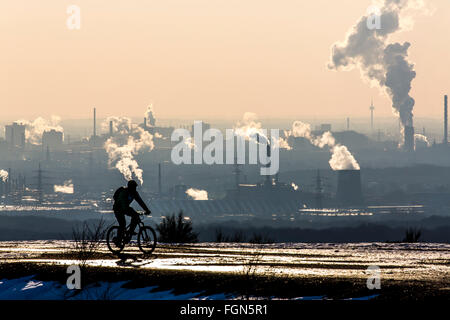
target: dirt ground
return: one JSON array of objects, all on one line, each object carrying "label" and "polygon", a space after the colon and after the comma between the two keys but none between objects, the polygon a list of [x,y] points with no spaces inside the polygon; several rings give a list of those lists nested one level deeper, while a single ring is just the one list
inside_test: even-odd
[{"label": "dirt ground", "polygon": [[[450,296],[450,244],[413,244],[366,243],[362,244],[311,244],[303,243],[263,245],[202,243],[190,245],[159,245],[151,256],[143,256],[135,246],[130,246],[119,256],[111,255],[103,243],[82,262],[72,241],[21,241],[17,242],[0,242],[0,279],[10,279],[33,275],[37,280],[51,280],[65,283],[67,276],[66,269],[68,265],[81,264],[84,284],[106,281],[110,282],[125,281],[124,287],[135,288],[157,286],[156,290],[171,290],[175,293],[201,291],[208,294],[227,293],[242,297],[259,297],[265,299],[291,299],[302,297],[320,296],[324,299],[344,299],[370,296],[375,300],[448,300]],[[367,279],[375,274],[368,267],[379,268],[380,289],[368,290]]]}]

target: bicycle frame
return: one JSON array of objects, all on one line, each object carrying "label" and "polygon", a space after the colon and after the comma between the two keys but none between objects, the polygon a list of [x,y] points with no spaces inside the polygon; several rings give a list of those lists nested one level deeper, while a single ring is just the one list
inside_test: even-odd
[{"label": "bicycle frame", "polygon": [[[138,236],[137,239],[138,246],[141,252],[148,254],[152,253],[156,246],[157,240],[156,234],[153,228],[144,224],[143,220],[139,214],[136,226],[139,226],[139,230],[137,233]],[[131,221],[125,228],[122,240],[122,247],[118,248],[114,247],[114,249],[110,246],[110,241],[114,241],[112,236],[110,239],[110,234],[114,229],[118,229],[120,226],[111,226],[107,233],[107,244],[109,249],[114,253],[118,253],[122,251],[126,244],[130,242],[133,237],[130,232],[130,227]],[[152,244],[149,248],[147,242],[150,238]],[[144,241],[144,246],[142,245],[142,241]]]},{"label": "bicycle frame", "polygon": [[[144,214],[139,214],[138,218],[139,220],[137,224],[137,227],[139,227],[139,229],[143,228],[145,225],[142,218],[140,217]],[[130,231],[131,222],[126,226],[125,230],[128,235]]]}]

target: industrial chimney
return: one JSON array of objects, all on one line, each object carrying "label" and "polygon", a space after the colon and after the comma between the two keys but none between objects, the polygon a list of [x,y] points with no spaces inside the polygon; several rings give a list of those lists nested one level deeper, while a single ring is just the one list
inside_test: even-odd
[{"label": "industrial chimney", "polygon": [[338,170],[337,199],[340,206],[356,206],[364,204],[362,192],[361,181],[360,170]]},{"label": "industrial chimney", "polygon": [[93,136],[95,139],[96,135],[96,108],[94,108],[93,111]]},{"label": "industrial chimney", "polygon": [[373,119],[374,111],[375,108],[373,104],[373,100],[372,98],[371,105],[369,108],[371,113],[371,130],[373,133],[374,125],[374,121],[373,123],[374,117]]},{"label": "industrial chimney", "polygon": [[161,163],[159,163],[158,166],[158,192],[160,198],[162,195],[162,184],[161,167]]},{"label": "industrial chimney", "polygon": [[148,128],[147,127],[147,119],[148,118],[144,117],[144,129]]},{"label": "industrial chimney", "polygon": [[404,149],[409,152],[410,152],[414,151],[415,147],[414,134],[414,127],[410,126],[405,126],[404,129]]},{"label": "industrial chimney", "polygon": [[[266,149],[267,159],[270,159],[271,155],[271,146],[269,142],[269,137],[267,137],[267,144]],[[266,175],[266,186],[271,186],[272,184],[271,176],[270,175]],[[266,166],[266,168],[270,168],[271,163],[269,161]]]},{"label": "industrial chimney", "polygon": [[110,136],[113,136],[113,121],[110,121],[109,126],[109,132]]},{"label": "industrial chimney", "polygon": [[446,145],[448,144],[448,97],[446,94],[444,97],[444,133],[443,144]]}]

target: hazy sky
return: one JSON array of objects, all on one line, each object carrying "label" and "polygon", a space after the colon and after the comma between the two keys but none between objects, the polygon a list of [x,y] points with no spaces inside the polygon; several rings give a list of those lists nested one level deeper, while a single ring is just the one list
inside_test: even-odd
[{"label": "hazy sky", "polygon": [[[157,116],[165,118],[240,118],[245,111],[255,112],[262,118],[280,118],[369,116],[370,98],[374,99],[376,115],[392,115],[389,99],[361,80],[359,71],[333,72],[326,68],[333,42],[345,40],[345,35],[371,4],[370,0],[285,0],[281,1],[253,0],[70,0],[3,0],[0,4],[0,120],[31,119],[39,115],[47,117],[53,114],[66,118],[86,118],[91,116],[91,107],[96,106],[99,117],[114,115],[143,116],[148,102],[153,102]],[[411,94],[416,100],[415,115],[423,117],[441,117],[443,94],[450,91],[450,0],[425,0],[435,11],[433,15],[420,14],[416,17],[413,30],[404,32],[395,40],[411,41],[410,60],[414,62],[417,74]],[[67,8],[71,3],[81,7],[81,30],[69,30],[66,25]]]}]

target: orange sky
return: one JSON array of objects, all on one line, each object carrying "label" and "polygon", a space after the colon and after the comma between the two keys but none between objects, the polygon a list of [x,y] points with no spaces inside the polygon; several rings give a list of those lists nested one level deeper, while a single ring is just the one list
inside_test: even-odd
[{"label": "orange sky", "polygon": [[[372,2],[368,0],[285,0],[281,1],[253,0],[69,0],[5,0],[0,2],[0,107],[2,120],[57,115],[66,118],[86,118],[91,116],[91,107],[96,106],[99,117],[114,115],[142,116],[149,102],[153,102],[158,117],[182,119],[241,118],[245,111],[255,112],[262,118],[279,118],[368,116],[371,96],[374,100],[377,116],[392,115],[389,99],[362,81],[357,70],[350,72],[333,72],[326,69],[332,43],[345,40],[345,34]],[[401,33],[397,39],[411,42],[410,60],[415,62],[417,75],[411,94],[416,100],[415,115],[423,117],[440,117],[442,113],[442,95],[450,90],[450,0],[427,0],[428,5],[437,9],[433,15],[416,16],[414,30]],[[71,3],[81,6],[81,30],[69,30],[66,26],[66,9]]]}]

